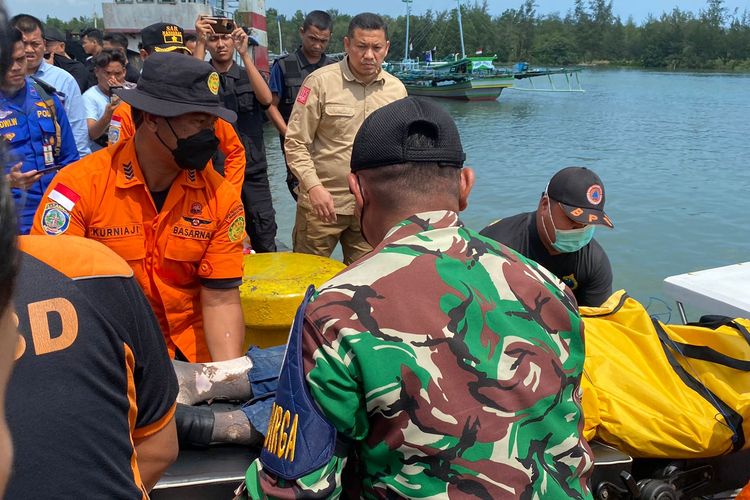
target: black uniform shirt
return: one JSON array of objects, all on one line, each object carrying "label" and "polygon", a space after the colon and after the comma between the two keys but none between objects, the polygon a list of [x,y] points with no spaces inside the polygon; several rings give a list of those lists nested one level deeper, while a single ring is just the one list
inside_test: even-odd
[{"label": "black uniform shirt", "polygon": [[529,212],[502,219],[484,228],[480,233],[508,246],[523,255],[537,262],[554,274],[569,286],[575,295],[579,306],[599,306],[612,294],[612,270],[607,255],[597,241],[592,239],[590,243],[576,252],[551,255],[543,244],[536,227],[536,212]]},{"label": "black uniform shirt", "polygon": [[62,235],[21,237],[22,260],[15,300],[21,338],[16,354],[17,360],[7,391],[7,418],[15,446],[14,468],[6,494],[7,499],[100,498],[148,498],[136,476],[133,439],[144,438],[161,430],[173,416],[178,388],[175,374],[157,321],[130,267],[111,250],[92,240]]}]

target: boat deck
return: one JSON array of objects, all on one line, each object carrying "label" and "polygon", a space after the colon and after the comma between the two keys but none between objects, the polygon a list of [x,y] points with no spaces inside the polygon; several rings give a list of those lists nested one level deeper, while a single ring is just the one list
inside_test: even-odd
[{"label": "boat deck", "polygon": [[665,293],[676,300],[685,321],[683,304],[691,305],[706,313],[717,314],[735,317],[750,318],[750,261],[737,264],[676,275],[666,278],[663,285]]}]

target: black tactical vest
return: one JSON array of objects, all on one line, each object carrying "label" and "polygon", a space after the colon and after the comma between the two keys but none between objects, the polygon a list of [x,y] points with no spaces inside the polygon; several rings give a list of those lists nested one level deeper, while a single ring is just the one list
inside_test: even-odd
[{"label": "black tactical vest", "polygon": [[284,92],[284,98],[280,102],[278,108],[284,120],[288,123],[295,100],[305,78],[311,73],[319,68],[335,62],[324,54],[318,63],[303,65],[301,47],[296,50],[278,59],[278,62],[284,78],[285,87]]}]

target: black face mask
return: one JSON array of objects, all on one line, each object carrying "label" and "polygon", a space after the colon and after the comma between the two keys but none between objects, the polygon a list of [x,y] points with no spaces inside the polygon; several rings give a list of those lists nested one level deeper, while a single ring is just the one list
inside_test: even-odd
[{"label": "black face mask", "polygon": [[196,170],[200,171],[204,170],[208,162],[214,155],[218,149],[219,141],[212,129],[203,129],[196,133],[186,138],[179,138],[174,131],[169,120],[166,121],[170,129],[177,140],[177,147],[171,150],[157,134],[157,136],[162,144],[170,150],[177,165],[181,168],[187,170]]}]

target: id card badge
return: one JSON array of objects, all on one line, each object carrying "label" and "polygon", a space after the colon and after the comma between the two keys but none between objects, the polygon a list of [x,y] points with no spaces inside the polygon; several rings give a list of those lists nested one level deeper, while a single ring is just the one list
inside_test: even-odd
[{"label": "id card badge", "polygon": [[54,164],[53,148],[51,144],[47,143],[43,145],[43,151],[45,166],[50,166]]}]

